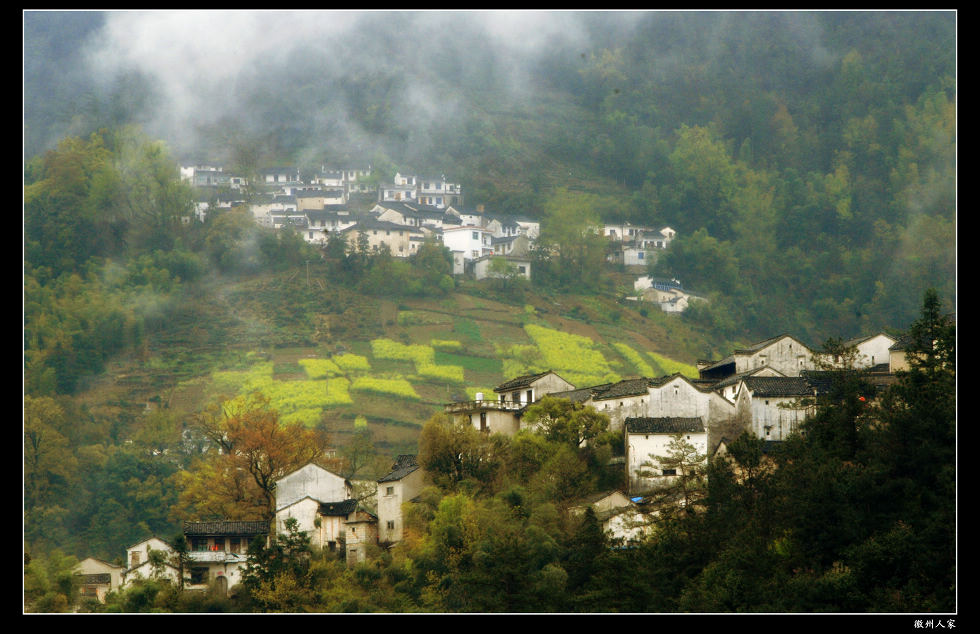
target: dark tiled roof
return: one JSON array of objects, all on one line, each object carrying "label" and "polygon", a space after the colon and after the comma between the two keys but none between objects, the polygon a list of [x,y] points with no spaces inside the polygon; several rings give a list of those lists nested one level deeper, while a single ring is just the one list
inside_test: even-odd
[{"label": "dark tiled roof", "polygon": [[184,521],[183,529],[184,535],[201,536],[230,536],[241,535],[245,536],[265,534],[269,533],[269,523],[265,521],[223,521],[189,522]]},{"label": "dark tiled roof", "polygon": [[[756,374],[766,370],[775,371],[771,366],[763,366],[743,373],[731,375],[713,384],[714,389],[722,388],[731,385],[737,384],[741,379],[753,376]],[[784,376],[781,372],[778,376]]]},{"label": "dark tiled roof", "polygon": [[379,483],[398,480],[421,468],[418,464],[416,455],[399,455],[390,472],[378,480]]},{"label": "dark tiled roof", "polygon": [[535,381],[553,372],[549,370],[540,373],[516,377],[497,386],[494,390],[496,392],[511,390],[515,388],[526,387]]},{"label": "dark tiled roof", "polygon": [[607,388],[594,395],[594,400],[604,400],[646,394],[651,383],[651,380],[647,378],[639,378],[635,379],[628,379],[609,384]]},{"label": "dark tiled roof", "polygon": [[689,432],[700,433],[705,431],[704,426],[700,418],[664,417],[635,417],[625,419],[625,426],[627,433],[670,434]]},{"label": "dark tiled roof", "polygon": [[718,361],[707,361],[708,365],[700,370],[702,372],[709,372],[727,365],[735,365],[735,360],[734,356],[730,356]]},{"label": "dark tiled roof", "polygon": [[575,403],[580,403],[592,398],[598,391],[600,391],[611,384],[604,384],[602,385],[589,387],[566,391],[552,393],[547,396],[555,398],[567,399]]},{"label": "dark tiled roof", "polygon": [[398,231],[406,231],[410,233],[421,233],[421,230],[413,226],[400,224],[377,220],[373,218],[360,217],[355,225],[343,230],[345,232],[352,231],[375,230]]},{"label": "dark tiled roof", "polygon": [[862,343],[880,335],[883,335],[894,341],[895,337],[891,337],[885,333],[875,333],[875,334],[857,337],[843,342],[843,346],[848,348],[857,346]]},{"label": "dark tiled roof", "polygon": [[802,344],[809,350],[809,346],[806,346],[796,338],[786,334],[781,334],[781,335],[756,343],[745,348],[735,350],[735,354],[750,354],[756,352],[769,346],[784,338],[789,337]]},{"label": "dark tiled roof", "polygon": [[353,512],[357,509],[357,500],[353,499],[350,499],[339,502],[322,502],[319,507],[320,514],[327,516],[346,516]]},{"label": "dark tiled roof", "polygon": [[804,376],[798,377],[746,377],[743,381],[755,397],[814,396],[814,388]]}]

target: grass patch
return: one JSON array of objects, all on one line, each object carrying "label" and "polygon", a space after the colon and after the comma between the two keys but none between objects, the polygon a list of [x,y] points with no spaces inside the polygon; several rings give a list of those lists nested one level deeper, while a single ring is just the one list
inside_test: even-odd
[{"label": "grass patch", "polygon": [[371,367],[366,357],[351,353],[344,353],[346,354],[335,355],[332,360],[340,370],[345,372],[370,371]]},{"label": "grass patch", "polygon": [[456,318],[453,323],[453,332],[466,339],[472,342],[477,342],[481,341],[481,337],[480,328],[474,320],[467,318]]},{"label": "grass patch", "polygon": [[657,353],[650,352],[646,352],[647,355],[662,372],[662,375],[671,375],[677,373],[689,378],[697,378],[699,375],[696,366],[690,365],[675,361]]},{"label": "grass patch", "polygon": [[617,342],[612,344],[616,351],[626,359],[636,370],[640,376],[647,377],[653,377],[657,376],[651,365],[644,360],[641,355],[626,344]]},{"label": "grass patch", "polygon": [[420,397],[411,384],[406,379],[383,379],[379,378],[362,376],[356,378],[349,388],[356,392],[366,392],[394,396],[419,401]]},{"label": "grass patch", "polygon": [[611,368],[608,362],[590,338],[550,329],[528,323],[524,329],[535,343],[541,355],[541,362],[545,368],[553,369],[564,378],[578,387],[616,381],[620,378]]},{"label": "grass patch", "polygon": [[450,353],[437,350],[434,359],[436,364],[443,365],[455,365],[476,372],[502,374],[503,363],[501,359],[471,356]]}]

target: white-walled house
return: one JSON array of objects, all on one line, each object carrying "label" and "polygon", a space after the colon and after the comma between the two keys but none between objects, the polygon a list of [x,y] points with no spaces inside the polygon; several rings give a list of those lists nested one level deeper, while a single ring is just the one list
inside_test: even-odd
[{"label": "white-walled house", "polygon": [[173,551],[172,547],[168,542],[156,537],[150,537],[130,546],[126,550],[126,557],[127,567],[121,574],[122,579],[121,587],[125,587],[138,579],[164,578],[176,582],[178,578],[177,568],[166,562],[162,568],[155,568],[151,562],[150,551],[159,551],[165,553],[168,558]]},{"label": "white-walled house", "polygon": [[496,398],[485,399],[483,393],[478,393],[475,400],[447,404],[443,410],[455,421],[463,421],[471,424],[474,428],[487,433],[500,433],[513,436],[521,429],[521,416],[526,406],[541,399],[544,395],[567,392],[575,387],[552,371],[546,371],[541,373],[519,376],[503,383],[494,388]]},{"label": "white-walled house", "polygon": [[570,513],[575,516],[582,517],[588,507],[592,508],[597,520],[606,536],[609,540],[623,544],[627,544],[641,540],[649,534],[651,527],[651,521],[645,514],[641,512],[636,504],[620,491],[604,491],[576,501],[569,508]]},{"label": "white-walled house", "polygon": [[[478,280],[489,278],[518,277],[531,280],[531,258],[516,256],[504,255],[486,255],[472,261],[472,270],[474,278]],[[499,265],[494,264],[495,259],[503,262],[503,270],[499,269]]]},{"label": "white-walled house", "polygon": [[318,465],[311,463],[290,473],[276,481],[276,508],[280,509],[308,496],[319,501],[342,501],[352,497],[353,489],[349,481],[341,476]]},{"label": "white-walled house", "polygon": [[[803,377],[774,377],[748,376],[741,379],[737,388],[736,405],[737,419],[746,429],[750,429],[756,437],[766,440],[775,441],[785,440],[789,435],[799,430],[801,424],[815,412],[813,401],[816,395],[814,387]],[[804,403],[803,399],[808,399],[810,403]]]},{"label": "white-walled house", "polygon": [[254,539],[267,540],[269,531],[269,523],[265,521],[224,521],[184,522],[183,533],[189,547],[187,570],[188,577],[185,581],[185,588],[193,590],[213,587],[220,593],[224,594],[231,588],[241,583],[246,564],[249,545]]},{"label": "white-walled house", "polygon": [[417,461],[417,455],[399,455],[389,472],[377,481],[378,539],[380,543],[394,543],[403,540],[404,521],[402,510],[402,505],[416,497],[422,489],[424,482],[424,473]]},{"label": "white-walled house", "polygon": [[494,388],[500,402],[509,401],[513,403],[527,405],[540,400],[543,396],[574,389],[576,387],[553,371],[549,370],[539,373],[525,375],[508,380]]},{"label": "white-walled house", "polygon": [[276,482],[276,532],[285,532],[288,518],[295,519],[299,530],[308,533],[313,547],[334,551],[345,550],[347,562],[363,561],[365,554],[365,543],[377,543],[377,516],[365,509],[354,497],[353,487],[349,480],[317,465],[311,463],[285,476]]},{"label": "white-walled house", "polygon": [[380,221],[370,217],[362,217],[353,225],[340,230],[351,248],[355,248],[361,235],[366,237],[370,252],[376,252],[387,246],[393,256],[398,257],[409,257],[417,247],[418,241],[413,242],[412,237],[422,237],[423,233],[420,229],[410,226]]},{"label": "white-walled house", "polygon": [[84,599],[94,599],[103,604],[108,593],[119,590],[122,585],[125,567],[92,557],[86,557],[76,566],[73,572],[78,580],[80,597]]},{"label": "white-walled house", "polygon": [[676,468],[667,468],[657,459],[669,456],[671,443],[677,436],[694,447],[707,461],[708,447],[708,434],[700,418],[692,417],[645,417],[641,418],[630,418],[625,421],[625,443],[627,476],[631,494],[644,493],[669,485],[679,476],[684,474]]},{"label": "white-walled house", "polygon": [[301,177],[298,168],[285,166],[263,168],[259,173],[259,181],[267,185],[290,186],[302,185]]},{"label": "white-walled house", "polygon": [[740,375],[733,375],[712,385],[711,389],[721,395],[728,401],[734,404],[736,402],[739,386],[742,379],[748,377],[781,377],[785,376],[769,366],[755,369]]},{"label": "white-walled house", "polygon": [[746,348],[735,350],[733,354],[719,361],[704,361],[697,363],[701,379],[718,380],[737,374],[742,374],[754,369],[765,366],[772,367],[785,376],[799,376],[800,371],[815,369],[812,350],[793,336],[784,334],[755,344]]},{"label": "white-walled house", "polygon": [[493,255],[492,232],[482,227],[470,226],[460,226],[458,227],[444,227],[442,233],[444,245],[454,252],[462,252],[464,260],[474,260],[486,255]]},{"label": "white-walled house", "polygon": [[420,203],[442,209],[454,204],[458,204],[462,194],[461,187],[458,183],[449,182],[443,174],[438,177],[417,177],[418,199]]},{"label": "white-walled house", "polygon": [[854,362],[854,368],[872,368],[876,366],[889,363],[890,355],[890,349],[898,340],[884,333],[878,333],[873,335],[855,338],[842,343],[846,348],[855,348],[857,353]]}]

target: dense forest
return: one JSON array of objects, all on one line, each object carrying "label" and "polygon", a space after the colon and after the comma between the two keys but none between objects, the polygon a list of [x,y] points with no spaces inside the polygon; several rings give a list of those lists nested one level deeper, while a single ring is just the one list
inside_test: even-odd
[{"label": "dense forest", "polygon": [[[555,14],[556,24],[527,34],[527,49],[486,35],[475,20],[455,20],[443,37],[405,50],[402,29],[424,25],[417,14],[361,15],[337,49],[300,40],[225,79],[196,117],[160,124],[177,102],[155,70],[125,65],[92,81],[81,51],[109,30],[114,14],[52,12],[25,14],[24,281],[24,488],[25,602],[36,611],[66,610],[75,597],[69,570],[85,554],[114,560],[126,546],[219,502],[206,497],[219,465],[207,443],[206,413],[155,409],[147,416],[84,397],[118,358],[171,378],[193,377],[225,361],[243,320],[224,311],[231,281],[275,279],[260,289],[274,325],[262,338],[285,346],[320,313],[331,315],[332,333],[355,337],[380,322],[375,298],[447,297],[462,290],[506,298],[523,311],[525,294],[607,296],[615,291],[601,246],[580,230],[600,218],[676,228],[679,236],[649,272],[676,278],[711,301],[687,310],[671,328],[702,340],[688,354],[707,356],[787,331],[811,343],[909,327],[925,359],[869,410],[856,405],[861,376],[841,388],[803,435],[769,458],[747,437],[731,447],[731,460],[711,462],[708,483],[684,512],[667,514],[655,538],[635,548],[608,548],[593,518],[574,522],[564,510],[572,496],[618,484],[601,466],[617,442],[600,434],[583,450],[560,433],[487,439],[433,418],[423,426],[418,450],[437,477],[413,511],[413,537],[356,569],[305,549],[301,535],[280,535],[277,554],[260,553],[246,589],[236,600],[185,596],[153,583],[114,598],[107,610],[420,611],[949,611],[955,608],[955,332],[939,317],[956,306],[956,14],[951,12],[668,12]],[[325,164],[368,161],[383,173],[400,166],[442,172],[463,185],[467,204],[540,218],[549,251],[539,253],[531,285],[512,280],[463,289],[453,277],[445,249],[430,243],[412,260],[332,243],[319,252],[293,233],[261,229],[245,211],[216,214],[205,223],[182,223],[193,203],[192,191],[176,177],[178,158],[203,155],[248,175],[264,165],[292,163],[308,174]],[[354,470],[366,457],[356,438],[335,457],[338,470]],[[440,453],[470,456],[469,464],[441,470]],[[280,284],[311,269],[321,286]],[[161,368],[161,349],[179,350]]]}]

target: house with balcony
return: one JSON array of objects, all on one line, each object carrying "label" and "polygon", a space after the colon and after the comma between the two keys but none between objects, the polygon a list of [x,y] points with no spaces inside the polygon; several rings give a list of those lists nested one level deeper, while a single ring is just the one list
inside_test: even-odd
[{"label": "house with balcony", "polygon": [[462,197],[462,190],[460,184],[448,181],[444,174],[437,177],[420,177],[416,179],[418,190],[417,197],[420,203],[426,205],[441,209],[460,204]]},{"label": "house with balcony", "polygon": [[183,522],[183,533],[188,544],[188,568],[189,578],[185,579],[185,589],[205,589],[213,586],[218,592],[223,594],[242,581],[249,545],[254,539],[267,540],[269,533],[269,523],[265,521],[221,521]]}]

